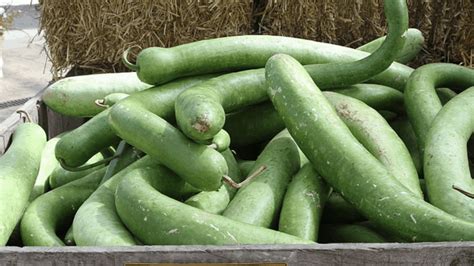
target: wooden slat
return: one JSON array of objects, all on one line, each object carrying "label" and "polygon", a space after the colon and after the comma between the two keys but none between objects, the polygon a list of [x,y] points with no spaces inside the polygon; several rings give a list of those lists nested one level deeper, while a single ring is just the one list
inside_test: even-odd
[{"label": "wooden slat", "polygon": [[71,117],[62,115],[48,108],[46,108],[48,130],[47,133],[49,138],[54,137],[63,132],[71,130],[77,128],[85,122],[84,118]]},{"label": "wooden slat", "polygon": [[49,248],[27,247],[22,248],[10,247],[0,248],[0,265],[53,265],[52,263],[59,265],[123,265],[127,263],[263,263],[286,263],[290,265],[395,265],[474,265],[474,242],[443,242],[441,243],[390,244],[326,244],[304,245],[248,245],[226,246],[145,246],[123,247],[83,247]]}]

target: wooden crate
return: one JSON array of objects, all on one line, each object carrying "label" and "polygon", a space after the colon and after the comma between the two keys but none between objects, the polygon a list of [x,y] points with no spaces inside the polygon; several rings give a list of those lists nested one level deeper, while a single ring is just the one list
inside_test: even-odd
[{"label": "wooden crate", "polygon": [[[378,244],[325,244],[303,245],[240,245],[218,246],[145,246],[123,247],[63,247],[59,248],[35,247],[0,247],[0,265],[125,265],[129,263],[163,263],[163,265],[172,265],[164,263],[228,263],[234,265],[256,263],[263,265],[331,265],[351,264],[388,265],[400,264],[437,265],[474,265],[474,241],[472,242],[451,242],[402,244],[398,243]],[[66,117],[49,110],[41,101],[41,92],[19,108],[28,112],[36,123],[40,124],[51,138],[61,132],[72,129],[82,124],[85,120],[81,118]],[[0,155],[4,152],[16,127],[23,122],[18,114],[14,114],[0,124]]]}]

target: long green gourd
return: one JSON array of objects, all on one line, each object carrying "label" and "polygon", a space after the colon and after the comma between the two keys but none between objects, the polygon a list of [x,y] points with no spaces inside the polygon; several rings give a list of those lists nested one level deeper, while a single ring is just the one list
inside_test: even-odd
[{"label": "long green gourd", "polygon": [[316,242],[318,238],[319,225],[324,206],[330,194],[330,189],[322,178],[316,172],[310,163],[307,163],[298,171],[289,184],[283,202],[279,220],[278,231]]},{"label": "long green gourd", "polygon": [[95,171],[80,179],[48,192],[40,196],[29,205],[22,218],[21,225],[21,235],[24,244],[28,246],[64,246],[65,244],[61,238],[56,234],[60,231],[66,232],[70,225],[76,211],[82,204],[98,186],[105,172],[105,168]]},{"label": "long green gourd", "polygon": [[385,167],[358,142],[338,116],[332,106],[325,97],[302,66],[294,59],[285,55],[276,55],[268,61],[266,68],[266,78],[269,83],[268,93],[275,107],[283,119],[290,133],[318,172],[324,177],[327,182],[368,219],[384,230],[394,235],[410,241],[463,241],[474,240],[474,224],[450,215],[418,198],[393,177]]},{"label": "long green gourd", "polygon": [[56,167],[59,166],[59,162],[56,159],[54,153],[55,147],[57,143],[63,134],[61,134],[49,140],[48,140],[42,152],[40,166],[38,174],[36,178],[34,186],[30,196],[30,201],[32,201],[40,195],[46,192],[49,188],[49,177]]},{"label": "long green gourd", "polygon": [[33,123],[25,123],[18,126],[13,135],[13,140],[7,152],[0,157],[0,246],[4,246],[7,242],[15,227],[21,218],[26,207],[40,166],[42,151],[46,143],[46,135],[42,128],[38,125]]},{"label": "long green gourd", "polygon": [[[185,135],[192,139],[199,141],[210,139],[223,128],[225,121],[225,113],[247,106],[261,102],[269,98],[266,93],[265,73],[264,69],[256,69],[227,74],[211,79],[185,91],[178,96],[175,104],[176,120],[178,125]],[[399,51],[404,45],[408,22],[407,6],[404,0],[385,1],[384,8],[389,29],[388,35],[383,44],[374,52],[368,56],[357,61],[348,62],[340,61],[319,62],[325,64],[305,65],[306,70],[319,86],[326,89],[352,85],[366,81],[389,68]],[[394,77],[392,81],[399,81],[401,77]],[[303,64],[307,63],[297,57]],[[316,47],[313,51],[319,51]]]},{"label": "long green gourd", "polygon": [[438,113],[433,121],[430,129],[427,135],[424,156],[424,177],[429,200],[433,205],[453,215],[474,223],[474,200],[473,200],[453,189],[453,185],[467,192],[474,192],[474,181],[471,176],[467,151],[467,143],[469,139],[474,131],[474,87],[471,87],[450,100]]},{"label": "long green gourd", "polygon": [[427,135],[433,120],[442,107],[441,101],[437,95],[435,88],[443,87],[464,89],[474,85],[474,69],[469,68],[453,64],[441,63],[434,63],[422,66],[416,69],[410,76],[407,82],[404,95],[406,111],[410,121],[416,134],[421,151],[423,151]]},{"label": "long green gourd", "polygon": [[[335,45],[288,37],[274,36],[253,35],[249,36],[235,36],[199,41],[168,48],[153,47],[142,50],[138,55],[136,65],[131,64],[127,59],[128,50],[124,55],[124,63],[131,69],[136,71],[139,78],[144,82],[151,84],[161,84],[180,77],[227,71],[261,68],[271,56],[277,53],[284,53],[293,56],[304,65],[327,63],[337,61],[348,62],[360,59],[367,55],[366,53]],[[385,6],[385,12],[389,27],[389,32],[378,56],[384,57],[385,53],[397,55],[403,47],[403,41],[407,34],[407,17],[405,1],[386,1]],[[352,78],[357,76],[369,78],[378,73],[371,73],[370,69],[382,62],[371,58],[366,60],[367,66],[355,65],[347,69],[355,74]],[[382,70],[388,67],[394,60],[387,60]],[[338,79],[343,83],[348,82],[348,80]],[[327,74],[331,75],[332,71],[328,70]],[[336,70],[341,66],[333,66]],[[339,80],[333,77],[333,81]],[[338,86],[343,84],[332,84]]]},{"label": "long green gourd", "polygon": [[177,201],[158,192],[165,185],[165,181],[170,178],[164,174],[151,176],[144,172],[131,172],[119,183],[115,196],[115,206],[122,221],[137,238],[146,245],[190,245],[194,244],[205,245],[248,244],[282,244],[286,243],[297,244],[309,244],[315,243],[276,231],[240,222],[218,215],[209,213]]},{"label": "long green gourd", "polygon": [[152,87],[151,85],[141,82],[134,72],[126,72],[124,73],[112,73],[88,75],[84,75],[64,78],[52,84],[47,88],[42,96],[42,100],[53,110],[62,114],[70,116],[91,117],[101,112],[103,109],[95,104],[94,101],[115,92],[126,93],[130,94],[135,92],[144,90]]},{"label": "long green gourd", "polygon": [[[71,167],[76,167],[82,165],[92,156],[100,151],[104,148],[110,146],[114,143],[119,142],[119,139],[111,128],[108,123],[108,116],[111,109],[106,109],[76,129],[63,136],[57,145],[56,150],[56,157],[61,158],[65,164]],[[170,121],[174,121],[174,102],[178,94],[188,88],[198,83],[208,79],[213,76],[198,76],[175,81],[164,85],[139,92],[123,100],[123,102],[138,102],[155,114]]]}]

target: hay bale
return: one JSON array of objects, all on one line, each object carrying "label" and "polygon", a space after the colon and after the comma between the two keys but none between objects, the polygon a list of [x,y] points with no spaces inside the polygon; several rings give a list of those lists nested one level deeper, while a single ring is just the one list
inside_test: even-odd
[{"label": "hay bale", "polygon": [[[258,32],[262,34],[291,36],[356,47],[384,34],[386,29],[386,25],[383,13],[383,0],[266,0],[264,4],[261,4],[258,23],[259,27]],[[407,0],[410,18],[410,26],[421,30],[426,39],[426,44],[422,53],[412,65],[416,66],[432,62],[447,62],[460,63],[473,67],[474,41],[474,3],[469,0],[452,1],[440,0]]]},{"label": "hay bale", "polygon": [[163,0],[159,1],[149,0],[83,0],[79,1],[61,0],[41,0],[41,28],[44,32],[55,77],[61,76],[73,66],[90,69],[94,71],[121,71],[125,69],[120,61],[121,53],[129,47],[145,48],[152,46],[168,47],[202,39],[233,35],[247,34],[251,32],[252,26],[252,0],[235,1],[213,0]]}]

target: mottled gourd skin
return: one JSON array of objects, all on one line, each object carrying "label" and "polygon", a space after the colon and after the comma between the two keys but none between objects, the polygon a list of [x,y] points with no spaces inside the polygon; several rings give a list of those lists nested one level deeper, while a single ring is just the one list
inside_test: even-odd
[{"label": "mottled gourd skin", "polygon": [[369,107],[359,100],[332,92],[323,92],[324,95],[334,107],[338,115],[354,136],[373,156],[379,160],[398,181],[415,195],[423,200],[423,194],[420,187],[418,174],[409,152],[403,142],[382,116],[375,110]]},{"label": "mottled gourd skin", "polygon": [[330,188],[326,183],[316,172],[310,163],[307,163],[298,171],[289,184],[285,194],[279,220],[279,231],[305,239],[313,241],[317,241],[321,216],[326,202],[330,194]]},{"label": "mottled gourd skin", "polygon": [[[225,123],[225,113],[267,100],[264,69],[255,69],[227,74],[202,83],[181,94],[176,101],[176,120],[183,133],[188,137],[197,141],[210,139],[222,129]],[[327,54],[320,54],[322,49],[319,44],[314,46],[311,53],[305,55],[306,51],[299,47],[299,42],[294,42],[295,49],[288,51],[277,49],[269,54],[267,58],[275,53],[284,53],[293,56],[302,64],[313,63],[320,63],[304,66],[319,87],[327,89],[348,86],[366,81],[390,67],[405,43],[408,20],[406,9],[406,4],[399,1],[391,1],[385,4],[385,12],[389,28],[388,34],[382,45],[370,55],[359,60],[342,60],[335,51],[327,51]],[[283,38],[271,36],[255,36],[243,38],[264,38]],[[397,77],[392,77],[392,80],[399,81],[403,75],[399,72]],[[187,50],[183,47],[191,47],[194,43],[187,46],[180,46],[173,48]],[[231,39],[220,39],[223,44]],[[217,40],[209,40],[210,45]],[[270,51],[273,44],[268,44]],[[399,83],[398,88],[403,87]]]},{"label": "mottled gourd skin", "polygon": [[219,215],[208,213],[170,198],[159,192],[162,181],[167,176],[160,176],[132,175],[133,171],[123,179],[118,186],[115,195],[115,204],[118,213],[123,222],[138,239],[147,245],[214,245],[237,244],[310,244],[315,243],[276,231],[239,222]]},{"label": "mottled gourd skin", "polygon": [[114,73],[86,75],[64,78],[52,84],[47,88],[42,96],[42,99],[48,107],[57,112],[68,116],[83,117],[92,117],[104,110],[98,106],[93,102],[97,99],[101,99],[112,93],[125,93],[130,94],[151,88],[151,85],[141,82],[135,73],[131,72]]},{"label": "mottled gourd skin", "polygon": [[8,240],[15,227],[21,218],[26,207],[35,182],[40,166],[42,151],[46,143],[46,135],[42,128],[38,125],[33,123],[26,123],[18,126],[13,135],[13,140],[9,148],[6,153],[0,156],[0,246],[4,246]]},{"label": "mottled gourd skin", "polygon": [[[92,118],[82,125],[64,136],[57,145],[55,152],[57,158],[61,158],[67,166],[73,167],[77,167],[85,163],[92,156],[107,147],[119,142],[119,139],[108,123],[108,118],[110,109],[106,109]],[[121,101],[122,102],[138,102],[153,113],[161,117],[170,121],[174,121],[174,102],[179,93],[198,83],[208,79],[214,75],[207,75],[182,79],[166,84],[139,92]]]},{"label": "mottled gourd skin", "polygon": [[457,88],[462,90],[474,85],[474,69],[469,68],[453,64],[443,63],[435,63],[422,66],[418,68],[411,74],[407,83],[404,95],[405,99],[406,112],[416,134],[421,151],[423,151],[425,144],[427,135],[433,120],[442,107],[441,102],[436,92],[435,88],[445,87],[452,88]]},{"label": "mottled gourd skin", "polygon": [[105,167],[92,173],[80,179],[67,184],[44,194],[39,197],[29,205],[22,218],[21,225],[21,233],[23,243],[28,246],[64,246],[65,244],[60,237],[58,237],[57,232],[66,231],[76,212],[81,205],[94,191],[98,186],[105,172]]},{"label": "mottled gourd skin", "polygon": [[322,175],[328,183],[348,201],[364,216],[379,227],[393,235],[409,241],[474,241],[474,223],[462,220],[446,213],[424,201],[416,196],[395,179],[385,166],[381,163],[360,144],[347,127],[341,120],[334,109],[303,68],[297,61],[286,55],[276,55],[268,61],[266,68],[266,77],[269,84],[268,94],[292,136],[312,164],[316,171]]},{"label": "mottled gourd skin", "polygon": [[471,87],[450,100],[438,113],[434,119],[427,135],[424,158],[424,174],[429,201],[435,206],[453,215],[470,222],[474,223],[474,200],[453,189],[452,186],[454,185],[468,192],[474,192],[474,181],[471,176],[469,168],[469,162],[467,150],[467,143],[469,139],[474,131],[474,87]]}]

